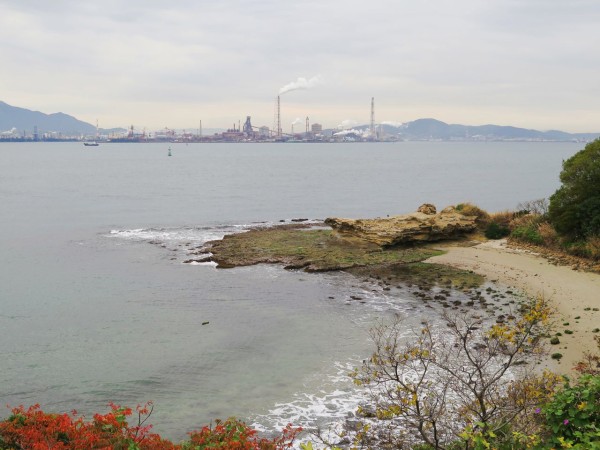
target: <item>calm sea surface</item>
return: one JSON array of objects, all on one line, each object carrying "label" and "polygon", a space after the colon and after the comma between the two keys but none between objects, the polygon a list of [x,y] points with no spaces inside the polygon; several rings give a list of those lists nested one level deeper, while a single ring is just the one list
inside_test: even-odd
[{"label": "calm sea surface", "polygon": [[[414,311],[418,306],[410,298],[370,289],[346,274],[309,274],[268,266],[221,270],[209,265],[184,265],[189,248],[262,222],[273,223],[294,218],[322,219],[329,216],[368,217],[410,212],[426,201],[441,207],[469,200],[490,211],[514,208],[518,202],[549,196],[558,186],[561,162],[584,146],[576,143],[467,143],[407,142],[388,144],[192,144],[172,144],[173,156],[167,157],[167,144],[105,144],[91,149],[75,143],[1,143],[0,152],[0,405],[41,404],[44,409],[55,411],[101,412],[109,401],[132,406],[153,399],[155,430],[179,441],[188,431],[214,419],[235,415],[268,430],[290,420],[300,424],[344,415],[358,400],[344,373],[371,352],[367,332],[374,320],[390,311]],[[367,303],[348,302],[349,295],[361,295]]]}]

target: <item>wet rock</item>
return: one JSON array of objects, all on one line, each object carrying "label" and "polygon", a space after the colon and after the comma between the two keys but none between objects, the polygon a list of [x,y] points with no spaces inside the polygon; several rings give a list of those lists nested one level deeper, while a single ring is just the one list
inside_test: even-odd
[{"label": "wet rock", "polygon": [[182,262],[187,264],[195,262],[196,263],[205,263],[213,261],[211,256],[206,256],[206,257],[194,259],[189,259]]}]

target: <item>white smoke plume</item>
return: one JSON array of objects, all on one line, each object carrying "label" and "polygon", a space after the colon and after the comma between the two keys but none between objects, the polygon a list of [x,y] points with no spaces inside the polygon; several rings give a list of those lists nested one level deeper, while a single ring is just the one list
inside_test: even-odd
[{"label": "white smoke plume", "polygon": [[303,120],[301,118],[297,118],[290,124],[293,125],[298,125],[303,123]]},{"label": "white smoke plume", "polygon": [[370,136],[370,132],[368,129],[364,130],[360,130],[352,128],[353,129],[347,129],[337,132],[332,135],[337,136],[355,135],[364,137],[368,137]]},{"label": "white smoke plume", "polygon": [[348,129],[353,127],[357,125],[359,123],[354,120],[350,119],[347,119],[338,124],[337,128],[340,129]]},{"label": "white smoke plume", "polygon": [[293,90],[308,89],[317,85],[321,84],[323,81],[321,75],[317,75],[309,79],[304,78],[300,77],[295,81],[291,82],[279,89],[279,95],[282,95]]},{"label": "white smoke plume", "polygon": [[404,124],[402,122],[392,121],[384,121],[380,123],[384,124],[382,125],[387,125],[395,127],[400,127]]},{"label": "white smoke plume", "polygon": [[9,136],[18,134],[17,133],[17,128],[14,127],[10,130],[1,132],[0,134],[4,136]]}]

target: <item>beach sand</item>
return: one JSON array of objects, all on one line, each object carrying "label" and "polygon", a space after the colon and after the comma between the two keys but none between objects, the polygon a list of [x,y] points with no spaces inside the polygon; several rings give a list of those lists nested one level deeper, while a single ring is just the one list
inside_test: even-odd
[{"label": "beach sand", "polygon": [[[594,308],[600,309],[600,274],[576,271],[569,267],[553,265],[542,257],[527,251],[507,247],[506,240],[490,241],[470,247],[447,245],[440,247],[448,253],[428,259],[427,262],[443,264],[462,269],[471,270],[484,276],[490,281],[497,282],[505,286],[515,288],[529,296],[543,295],[556,310],[556,332],[562,332],[559,345],[549,345],[549,354],[562,353],[563,357],[558,363],[549,357],[544,366],[561,373],[569,373],[574,365],[581,359],[585,351],[596,351],[593,329],[600,328],[600,311],[593,311]],[[565,330],[572,330],[573,334],[565,334]]]}]

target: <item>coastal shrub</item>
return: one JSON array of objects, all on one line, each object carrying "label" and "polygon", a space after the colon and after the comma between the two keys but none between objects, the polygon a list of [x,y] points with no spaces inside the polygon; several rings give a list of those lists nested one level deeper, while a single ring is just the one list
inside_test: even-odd
[{"label": "coastal shrub", "polygon": [[550,342],[552,345],[556,345],[560,343],[560,342],[559,338],[555,336],[551,338]]},{"label": "coastal shrub", "polygon": [[560,241],[559,242],[559,237],[556,231],[549,222],[544,221],[538,225],[537,230],[540,236],[542,241],[542,245],[549,248],[554,248],[558,246]]},{"label": "coastal shrub", "polygon": [[515,213],[511,211],[505,210],[506,211],[495,212],[490,215],[490,222],[494,222],[502,226],[506,227],[510,229],[513,219],[514,221]]},{"label": "coastal shrub", "polygon": [[491,239],[500,239],[505,237],[510,234],[510,229],[505,225],[501,225],[495,221],[491,221],[487,226],[484,233],[486,238]]},{"label": "coastal shrub", "polygon": [[560,174],[561,186],[550,198],[549,209],[548,213],[550,221],[558,232],[572,240],[577,241],[593,236],[600,236],[600,138],[587,144],[585,148],[563,162],[563,168]]},{"label": "coastal shrub", "polygon": [[136,407],[137,424],[128,425],[128,418],[134,414],[132,409],[110,403],[111,411],[104,415],[94,414],[93,420],[87,421],[75,412],[71,414],[60,414],[46,413],[36,404],[26,409],[22,406],[12,409],[11,415],[0,423],[0,449],[30,450],[54,449],[61,450],[73,449],[168,450],[234,449],[245,450],[281,450],[291,448],[295,437],[302,430],[288,425],[280,436],[272,439],[258,437],[255,430],[238,420],[217,421],[215,426],[205,427],[190,434],[190,441],[177,444],[162,438],[157,434],[150,432],[152,426],[146,423],[152,412],[152,403]]},{"label": "coastal shrub", "polygon": [[370,393],[369,409],[378,420],[372,421],[363,441],[376,443],[372,448],[411,448],[418,444],[437,449],[449,449],[459,441],[457,448],[521,448],[521,444],[511,447],[507,444],[517,435],[527,440],[538,430],[538,421],[533,413],[535,408],[547,401],[559,382],[559,377],[547,372],[540,374],[535,372],[535,361],[539,361],[544,343],[538,336],[548,334],[550,308],[542,297],[523,303],[520,316],[512,316],[501,323],[485,323],[480,316],[468,312],[455,314],[443,313],[446,322],[445,333],[427,324],[420,330],[414,330],[412,339],[407,339],[405,326],[398,318],[390,324],[381,323],[370,332],[376,349],[371,357],[351,374],[356,384],[367,388]]},{"label": "coastal shrub", "polygon": [[12,413],[7,419],[0,423],[0,441],[4,448],[27,449],[44,449],[48,448],[69,449],[131,448],[136,449],[171,449],[176,448],[173,444],[160,438],[158,434],[150,433],[151,426],[143,424],[152,412],[151,404],[137,407],[138,423],[134,426],[129,426],[126,419],[133,414],[132,409],[110,403],[111,411],[105,415],[95,414],[92,421],[86,421],[75,413],[69,414],[52,414],[43,412],[37,404],[26,409],[22,406],[12,409]]},{"label": "coastal shrub", "polygon": [[532,244],[539,245],[543,243],[543,239],[541,235],[538,230],[537,225],[532,223],[532,224],[525,226],[521,226],[514,229],[510,235],[511,237],[520,241]]},{"label": "coastal shrub", "polygon": [[574,241],[562,240],[562,247],[565,252],[571,255],[584,258],[590,258],[590,254],[588,250],[587,242],[583,240],[579,241]]},{"label": "coastal shrub", "polygon": [[512,231],[516,228],[532,226],[536,226],[543,221],[542,217],[538,215],[534,215],[529,213],[527,214],[514,214],[511,219],[509,224]]},{"label": "coastal shrub", "polygon": [[600,448],[600,376],[587,374],[582,376],[572,385],[568,377],[563,387],[555,393],[551,401],[542,408],[546,421],[545,426],[547,430],[544,442],[547,447],[562,448],[576,448],[585,449]]},{"label": "coastal shrub", "polygon": [[257,436],[257,431],[244,423],[235,419],[231,418],[225,421],[217,420],[214,426],[205,426],[201,430],[190,433],[190,442],[183,446],[183,450],[226,449],[252,450],[256,449],[265,450],[275,450],[291,448],[296,435],[302,430],[299,428],[293,428],[290,423],[283,431],[280,437],[273,439],[261,438]]},{"label": "coastal shrub", "polygon": [[600,260],[600,236],[592,236],[587,238],[586,243],[586,253],[589,258],[597,261]]}]

